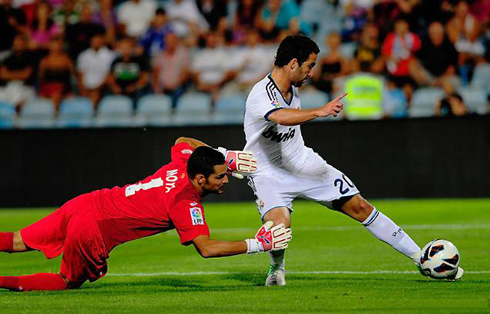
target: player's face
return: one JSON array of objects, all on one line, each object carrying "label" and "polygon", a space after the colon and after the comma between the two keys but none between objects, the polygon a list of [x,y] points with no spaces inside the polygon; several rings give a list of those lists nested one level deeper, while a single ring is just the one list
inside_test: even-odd
[{"label": "player's face", "polygon": [[209,193],[216,194],[223,194],[225,185],[229,183],[229,181],[227,175],[227,168],[226,164],[222,164],[224,165],[218,165],[214,166],[214,168],[215,172],[208,177],[206,181],[206,183],[203,188],[206,193],[209,194]]},{"label": "player's face", "polygon": [[317,58],[317,54],[313,53],[311,53],[309,57],[301,66],[297,67],[295,71],[293,73],[294,77],[292,81],[292,84],[296,87],[301,87],[308,79],[312,77],[313,73],[313,69],[316,64]]}]

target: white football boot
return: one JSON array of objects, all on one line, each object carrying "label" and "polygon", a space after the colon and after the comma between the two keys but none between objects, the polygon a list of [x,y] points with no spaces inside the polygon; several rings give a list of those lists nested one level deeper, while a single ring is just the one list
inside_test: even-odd
[{"label": "white football boot", "polygon": [[269,268],[266,281],[265,286],[273,286],[277,285],[278,286],[282,286],[286,285],[285,274],[285,269],[281,267],[278,265],[270,265]]}]

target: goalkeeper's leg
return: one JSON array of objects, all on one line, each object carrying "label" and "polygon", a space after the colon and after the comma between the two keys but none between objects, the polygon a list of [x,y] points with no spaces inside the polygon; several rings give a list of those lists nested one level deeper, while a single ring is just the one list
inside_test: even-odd
[{"label": "goalkeeper's leg", "polygon": [[[286,284],[285,275],[285,250],[280,250],[278,251],[270,251],[269,254],[271,258],[271,265],[270,263],[265,285],[268,286],[277,285],[282,286]],[[291,224],[290,217],[290,212],[288,208],[284,207],[278,207],[272,209],[265,214],[263,218],[263,222],[269,221],[273,221],[274,225],[282,223],[284,224],[286,228],[289,228]]]},{"label": "goalkeeper's leg", "polygon": [[340,208],[341,211],[360,222],[372,234],[380,240],[388,244],[401,253],[413,260],[418,266],[420,258],[420,247],[411,239],[409,235],[404,232],[402,228],[397,225],[389,218],[375,208],[358,194],[357,194],[343,204]]}]

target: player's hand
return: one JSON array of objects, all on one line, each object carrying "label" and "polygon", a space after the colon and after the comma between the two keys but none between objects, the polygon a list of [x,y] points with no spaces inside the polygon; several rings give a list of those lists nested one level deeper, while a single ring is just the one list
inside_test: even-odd
[{"label": "player's hand", "polygon": [[291,230],[290,228],[285,228],[284,224],[280,224],[272,227],[273,223],[272,221],[267,221],[258,231],[254,239],[250,239],[246,240],[247,244],[247,252],[250,253],[273,251],[285,249],[288,247],[288,242],[292,239]]},{"label": "player's hand", "polygon": [[251,152],[239,151],[227,150],[219,146],[218,150],[224,154],[226,161],[228,171],[232,176],[236,178],[241,179],[257,170],[257,164],[256,160]]},{"label": "player's hand", "polygon": [[343,107],[343,105],[341,101],[347,94],[348,93],[343,93],[343,94],[337,97],[319,109],[317,113],[321,117],[326,117],[331,115],[335,117],[342,111]]}]

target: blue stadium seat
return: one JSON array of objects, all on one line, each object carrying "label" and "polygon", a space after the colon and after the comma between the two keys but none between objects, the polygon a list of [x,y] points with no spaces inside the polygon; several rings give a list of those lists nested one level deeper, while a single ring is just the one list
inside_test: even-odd
[{"label": "blue stadium seat", "polygon": [[16,115],[15,106],[11,103],[3,101],[0,101],[0,128],[12,128],[14,125],[14,120]]},{"label": "blue stadium seat", "polygon": [[444,91],[440,88],[430,87],[428,88],[422,88],[415,91],[413,95],[412,101],[412,105],[408,113],[409,117],[427,117],[434,116],[435,112],[436,105],[439,99],[441,99],[444,95]]},{"label": "blue stadium seat", "polygon": [[468,108],[470,112],[479,114],[483,115],[488,113],[488,107],[486,93],[483,89],[461,88],[459,91],[462,97],[464,102]]},{"label": "blue stadium seat", "polygon": [[42,98],[38,98],[28,102],[22,107],[21,112],[20,118],[18,122],[19,127],[24,128],[49,128],[54,126],[55,120],[55,110],[53,102],[49,99]]},{"label": "blue stadium seat", "polygon": [[174,117],[175,117],[174,122],[178,125],[197,125],[210,124],[212,120],[210,115],[211,107],[211,99],[208,94],[191,92],[183,95],[180,99],[178,103]]},{"label": "blue stadium seat", "polygon": [[58,121],[58,126],[65,127],[86,127],[91,125],[94,112],[92,103],[90,99],[82,97],[74,97],[65,100],[61,103]]},{"label": "blue stadium seat", "polygon": [[472,88],[478,88],[483,89],[486,93],[490,93],[490,64],[479,64],[475,69],[473,77],[471,82],[470,85]]},{"label": "blue stadium seat", "polygon": [[172,120],[171,100],[169,96],[163,95],[146,95],[139,100],[137,106],[135,119],[135,123],[139,125],[145,125],[162,126],[171,124]]},{"label": "blue stadium seat", "polygon": [[129,97],[123,96],[119,96],[111,95],[103,98],[100,103],[97,111],[97,115],[95,121],[95,125],[101,127],[125,127],[134,125],[133,120],[133,105],[132,101]]},{"label": "blue stadium seat", "polygon": [[224,95],[219,98],[216,104],[215,110],[213,116],[213,122],[219,124],[239,124],[243,123],[243,119],[245,107],[246,99],[245,95],[240,93],[238,94],[234,94]]},{"label": "blue stadium seat", "polygon": [[322,106],[326,103],[328,102],[328,97],[326,93],[319,91],[315,89],[309,89],[304,91],[300,92],[301,106],[304,109],[308,109],[317,108]]}]

